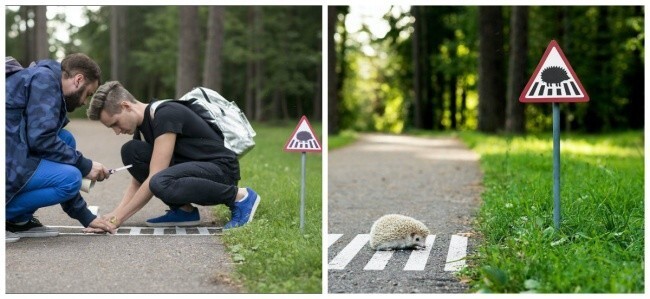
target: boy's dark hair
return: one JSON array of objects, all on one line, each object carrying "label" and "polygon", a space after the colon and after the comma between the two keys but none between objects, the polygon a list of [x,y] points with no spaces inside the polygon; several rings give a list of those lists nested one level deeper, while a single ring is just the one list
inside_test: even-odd
[{"label": "boy's dark hair", "polygon": [[79,73],[80,73],[90,82],[94,82],[101,83],[101,71],[97,63],[84,54],[80,53],[76,53],[68,55],[62,60],[61,64],[61,68],[65,78],[69,78]]}]

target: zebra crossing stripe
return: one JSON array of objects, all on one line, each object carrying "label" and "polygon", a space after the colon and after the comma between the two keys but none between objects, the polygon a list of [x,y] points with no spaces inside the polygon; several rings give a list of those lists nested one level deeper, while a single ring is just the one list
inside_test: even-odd
[{"label": "zebra crossing stripe", "polygon": [[364,268],[364,270],[383,270],[391,258],[393,254],[393,251],[376,251],[372,258],[371,259]]},{"label": "zebra crossing stripe", "polygon": [[329,234],[328,237],[328,247],[329,247],[336,242],[339,238],[343,236],[343,234]]},{"label": "zebra crossing stripe", "polygon": [[[460,270],[467,265],[465,260],[467,253],[468,238],[460,235],[452,235],[451,238],[444,269],[447,272],[454,272]],[[359,234],[337,254],[328,265],[329,270],[343,270],[367,244],[370,238],[369,234]],[[421,271],[425,270],[437,235],[428,235],[425,241],[426,248],[419,250],[412,250],[403,269],[405,271]],[[384,270],[393,256],[394,251],[376,251],[362,270],[371,271]],[[328,234],[328,247],[330,247],[341,238],[344,234]]]},{"label": "zebra crossing stripe", "polygon": [[328,267],[329,269],[340,270],[344,269],[347,265],[355,256],[365,245],[369,241],[370,235],[368,234],[359,234],[329,263]]},{"label": "zebra crossing stripe", "polygon": [[422,250],[413,250],[403,270],[406,271],[423,271],[426,265],[436,237],[436,235],[428,235],[425,242],[426,248]]},{"label": "zebra crossing stripe", "polygon": [[468,240],[468,238],[466,237],[455,235],[451,236],[450,246],[447,257],[445,266],[444,271],[459,271],[464,267],[466,263],[465,259],[466,255],[466,251]]},{"label": "zebra crossing stripe", "polygon": [[[157,227],[153,228],[149,227],[120,227],[115,235],[116,236],[150,236],[154,235],[161,236],[211,236],[219,233],[223,229],[220,227],[193,227],[189,228],[181,227]],[[81,226],[47,226],[56,229],[61,229],[58,235],[100,235],[102,234],[84,233],[81,230],[85,228]],[[188,233],[187,229],[191,229],[192,231]],[[164,233],[166,229],[168,233]]]}]

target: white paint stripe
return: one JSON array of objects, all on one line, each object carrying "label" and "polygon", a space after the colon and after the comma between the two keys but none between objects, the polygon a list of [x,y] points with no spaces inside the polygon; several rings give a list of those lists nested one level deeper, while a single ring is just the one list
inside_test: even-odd
[{"label": "white paint stripe", "polygon": [[187,233],[186,234],[186,229],[182,227],[176,227],[176,234],[179,235],[186,235]]},{"label": "white paint stripe", "polygon": [[88,206],[88,208],[92,214],[96,216],[98,215],[99,207],[97,206]]},{"label": "white paint stripe", "polygon": [[164,234],[164,230],[165,228],[160,227],[156,227],[155,229],[154,227],[153,235],[162,235]]},{"label": "white paint stripe", "polygon": [[328,234],[328,247],[329,247],[335,243],[339,238],[343,236],[343,234]]},{"label": "white paint stripe", "polygon": [[364,268],[364,270],[383,270],[391,258],[393,254],[393,251],[376,251],[372,258]]},{"label": "white paint stripe", "polygon": [[354,257],[365,245],[369,241],[370,235],[368,234],[358,234],[352,241],[329,263],[328,268],[332,270],[340,270],[345,268],[346,266]]},{"label": "white paint stripe", "polygon": [[207,228],[205,227],[198,227],[198,231],[200,235],[208,235],[210,234]]},{"label": "white paint stripe", "polygon": [[[46,225],[47,227],[52,228],[61,228],[78,229],[82,229],[85,227],[81,226],[58,226]],[[119,229],[127,229],[129,230],[133,228],[148,229],[154,228],[152,227],[141,227],[121,226],[123,227],[119,227]],[[198,227],[197,228],[201,229],[201,228],[213,230],[219,230],[223,228],[221,227]],[[155,227],[154,230],[155,231],[159,229],[161,230],[175,228],[175,227],[171,226],[173,227]]]},{"label": "white paint stripe", "polygon": [[451,238],[450,244],[445,266],[444,271],[459,271],[464,267],[466,263],[465,259],[467,250],[468,238],[466,237],[456,235],[452,235]]},{"label": "white paint stripe", "polygon": [[425,244],[426,248],[422,250],[413,250],[403,270],[406,271],[421,271],[425,269],[426,265],[436,237],[436,235],[429,235],[426,239]]},{"label": "white paint stripe", "polygon": [[130,230],[129,235],[140,235],[141,229],[140,227],[132,227]]},{"label": "white paint stripe", "polygon": [[[125,234],[117,234],[113,235],[107,234],[82,233],[59,233],[59,235],[69,235],[90,236],[129,236],[133,237],[135,235]],[[165,236],[174,237],[174,236],[189,237],[204,237],[207,235],[195,234],[178,235],[174,234],[163,235]],[[138,237],[144,237],[153,236],[155,235],[149,234],[139,234]],[[207,236],[222,235],[221,233],[220,233],[214,233]]]}]

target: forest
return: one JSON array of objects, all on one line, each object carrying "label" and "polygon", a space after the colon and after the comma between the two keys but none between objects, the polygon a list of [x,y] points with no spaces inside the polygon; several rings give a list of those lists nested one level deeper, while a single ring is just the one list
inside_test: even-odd
[{"label": "forest", "polygon": [[[61,60],[63,54],[83,52],[98,62],[102,70],[102,81],[119,80],[141,101],[148,102],[154,99],[178,98],[195,86],[205,86],[216,90],[226,98],[237,103],[251,120],[263,122],[297,119],[303,114],[318,122],[322,117],[321,6],[105,6],[95,9],[83,8],[87,22],[81,26],[71,25],[64,12],[46,12],[53,7],[37,6],[19,6],[6,9],[6,55],[15,57],[25,66],[33,61],[47,58]],[[65,28],[69,37],[69,41],[62,41],[53,34],[57,27]]]},{"label": "forest", "polygon": [[391,29],[383,36],[374,36],[367,25],[356,31],[347,30],[346,19],[350,13],[349,6],[329,6],[328,11],[328,100],[329,134],[336,134],[344,130],[375,131],[398,133],[408,130],[444,131],[449,130],[477,130],[481,132],[519,134],[551,130],[551,104],[520,104],[519,97],[551,39],[557,41],[590,97],[590,102],[560,104],[562,130],[592,133],[644,128],[644,8],[640,6],[517,6],[513,7],[491,6],[413,6],[405,8],[391,7],[382,17]]}]

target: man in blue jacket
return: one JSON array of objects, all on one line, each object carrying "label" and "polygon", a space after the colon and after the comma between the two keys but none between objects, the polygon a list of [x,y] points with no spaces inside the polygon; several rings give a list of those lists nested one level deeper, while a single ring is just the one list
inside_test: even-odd
[{"label": "man in blue jacket", "polygon": [[97,217],[88,210],[86,203],[79,193],[82,178],[101,181],[109,177],[108,169],[100,163],[89,160],[76,150],[76,143],[71,133],[63,128],[69,121],[66,114],[85,104],[99,86],[101,73],[99,66],[85,54],[73,54],[64,58],[61,63],[51,60],[42,60],[34,63],[27,68],[19,70],[10,68],[9,60],[6,61],[6,242],[16,241],[21,237],[45,237],[58,235],[58,231],[44,226],[33,216],[38,208],[59,204],[69,216],[79,221],[90,232],[111,231],[108,222]]}]

